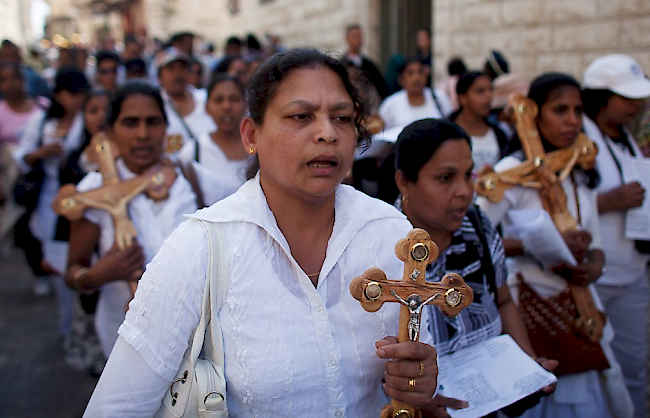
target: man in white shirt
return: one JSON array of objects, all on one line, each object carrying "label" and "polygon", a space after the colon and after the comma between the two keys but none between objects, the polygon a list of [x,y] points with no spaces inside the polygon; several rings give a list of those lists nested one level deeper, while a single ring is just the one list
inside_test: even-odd
[{"label": "man in white shirt", "polygon": [[205,111],[206,95],[204,90],[198,90],[188,84],[189,72],[189,57],[173,50],[158,61],[158,78],[162,91],[168,122],[167,135],[181,134],[185,142],[194,141],[201,133],[214,131],[216,127],[213,120]]}]

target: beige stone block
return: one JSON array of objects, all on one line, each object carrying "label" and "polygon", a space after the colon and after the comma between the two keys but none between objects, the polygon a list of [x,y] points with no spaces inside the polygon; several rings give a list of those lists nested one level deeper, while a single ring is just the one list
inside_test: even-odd
[{"label": "beige stone block", "polygon": [[525,51],[535,52],[540,51],[550,51],[553,47],[553,36],[551,27],[543,26],[544,27],[527,28],[523,28],[522,33],[522,50]]},{"label": "beige stone block", "polygon": [[554,50],[559,51],[593,50],[607,48],[615,48],[619,46],[620,34],[621,27],[620,22],[614,21],[607,21],[605,22],[582,24],[577,25],[573,24],[564,25],[553,30],[553,46]]},{"label": "beige stone block", "polygon": [[593,0],[597,4],[598,14],[601,17],[632,16],[637,16],[649,13],[650,11],[650,1],[646,0]]},{"label": "beige stone block", "polygon": [[499,4],[495,3],[481,3],[474,5],[469,5],[457,9],[460,13],[461,19],[459,29],[468,30],[486,29],[491,28],[498,27],[500,23]]},{"label": "beige stone block", "polygon": [[638,47],[650,47],[650,17],[640,19],[627,20],[622,23],[623,29],[621,37],[621,48]]},{"label": "beige stone block", "polygon": [[534,76],[537,76],[547,72],[560,72],[569,74],[575,77],[579,77],[582,71],[582,57],[578,54],[568,54],[546,53],[538,56],[537,61],[536,70]]},{"label": "beige stone block", "polygon": [[508,56],[509,63],[510,67],[510,73],[516,73],[520,74],[527,80],[531,80],[535,76],[536,64],[536,59],[534,54],[514,54]]},{"label": "beige stone block", "polygon": [[443,55],[443,56],[451,54],[450,35],[443,33],[436,33],[433,37],[433,48],[435,55]]},{"label": "beige stone block", "polygon": [[517,26],[538,24],[540,22],[542,14],[542,3],[538,0],[519,0],[515,1],[500,2],[500,7],[501,21],[504,26]]},{"label": "beige stone block", "polygon": [[495,49],[507,52],[518,52],[522,50],[522,28],[513,28],[511,29],[503,29],[488,31],[484,32],[484,47],[488,50]]},{"label": "beige stone block", "polygon": [[543,0],[543,16],[545,22],[557,22],[582,21],[592,19],[597,16],[597,2],[594,0]]},{"label": "beige stone block", "polygon": [[434,13],[434,29],[436,33],[441,32],[451,32],[454,28],[454,22],[452,18],[452,12],[448,10],[439,10]]},{"label": "beige stone block", "polygon": [[456,34],[452,39],[452,47],[451,52],[453,55],[457,55],[465,57],[476,53],[481,53],[485,51],[482,40],[483,37],[481,33],[476,33],[472,34]]}]

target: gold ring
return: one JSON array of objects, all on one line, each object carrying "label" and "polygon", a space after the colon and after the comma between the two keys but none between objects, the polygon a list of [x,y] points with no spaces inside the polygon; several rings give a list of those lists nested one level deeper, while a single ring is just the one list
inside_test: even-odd
[{"label": "gold ring", "polygon": [[424,370],[424,366],[423,362],[421,362],[420,363],[419,362],[420,368],[419,376],[417,377],[422,377]]},{"label": "gold ring", "polygon": [[414,391],[415,389],[415,379],[411,378],[409,378],[409,386],[408,390],[410,391]]}]

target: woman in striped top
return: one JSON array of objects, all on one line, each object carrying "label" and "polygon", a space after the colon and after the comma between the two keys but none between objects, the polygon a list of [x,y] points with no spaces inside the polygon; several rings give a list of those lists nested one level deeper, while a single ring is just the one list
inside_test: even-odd
[{"label": "woman in striped top", "polygon": [[[446,272],[459,273],[474,292],[474,302],[454,318],[448,318],[435,309],[429,309],[431,336],[440,356],[504,333],[510,334],[530,357],[536,358],[517,307],[512,301],[506,280],[507,276],[503,245],[496,229],[482,212],[472,203],[474,192],[472,176],[474,165],[472,157],[470,136],[454,122],[432,119],[417,121],[406,127],[399,136],[396,146],[396,183],[402,196],[398,204],[414,226],[425,229],[439,248],[440,254],[437,260],[428,266],[426,276],[428,281],[439,281]],[[445,407],[457,409],[467,407],[467,402],[438,396],[441,417],[446,415]],[[552,370],[557,362],[544,359],[537,359],[545,367]]]}]

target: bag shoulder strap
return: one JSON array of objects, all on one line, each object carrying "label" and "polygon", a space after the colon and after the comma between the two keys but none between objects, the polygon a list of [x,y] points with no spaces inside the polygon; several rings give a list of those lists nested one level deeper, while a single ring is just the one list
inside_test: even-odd
[{"label": "bag shoulder strap", "polygon": [[441,118],[445,118],[445,115],[443,111],[439,101],[436,95],[433,87],[430,88],[432,97],[434,101],[434,103],[439,112],[441,116]]},{"label": "bag shoulder strap", "polygon": [[197,220],[204,230],[208,239],[208,268],[206,276],[206,282],[202,307],[202,314],[193,337],[191,355],[191,366],[194,367],[204,344],[207,324],[210,323],[212,346],[211,360],[223,367],[224,362],[223,343],[219,322],[216,315],[217,315],[225,299],[229,277],[229,268],[228,249],[225,241],[225,237],[218,223],[208,222]]},{"label": "bag shoulder strap", "polygon": [[481,257],[481,266],[485,274],[489,290],[498,307],[498,290],[496,284],[496,277],[494,267],[490,253],[490,248],[487,242],[485,227],[481,216],[479,207],[475,204],[471,204],[467,211],[467,215],[477,233],[478,237],[483,248],[483,251]]},{"label": "bag shoulder strap", "polygon": [[204,196],[201,188],[199,179],[195,169],[191,161],[186,163],[179,161],[177,165],[181,172],[184,178],[189,182],[196,199],[197,208],[200,209],[206,207]]}]

